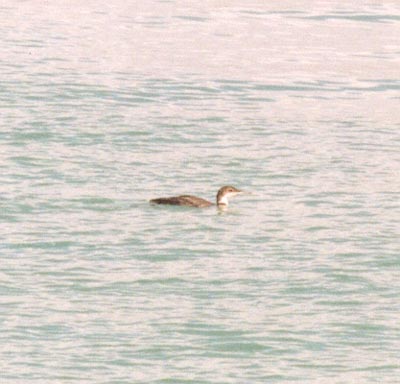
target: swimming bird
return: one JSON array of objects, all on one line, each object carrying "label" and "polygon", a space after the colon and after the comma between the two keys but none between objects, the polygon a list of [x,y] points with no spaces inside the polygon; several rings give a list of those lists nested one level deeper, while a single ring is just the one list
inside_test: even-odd
[{"label": "swimming bird", "polygon": [[[190,195],[182,195],[178,196],[152,199],[150,203],[156,204],[160,204],[173,205],[195,207],[199,208],[208,207],[214,205],[213,203],[205,199]],[[218,190],[216,198],[216,203],[219,208],[227,207],[229,203],[227,199],[231,197],[244,192],[232,186],[224,186]]]}]

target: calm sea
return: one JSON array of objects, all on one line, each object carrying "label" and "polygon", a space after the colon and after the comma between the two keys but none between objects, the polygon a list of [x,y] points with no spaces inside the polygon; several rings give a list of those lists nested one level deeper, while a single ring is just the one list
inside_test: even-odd
[{"label": "calm sea", "polygon": [[[400,5],[399,1],[253,1],[62,1],[49,2],[2,0],[0,12],[0,383],[208,384],[277,383],[400,383]],[[213,200],[219,187],[229,184],[250,192],[232,200],[228,212],[149,205],[149,198],[189,193]]]}]

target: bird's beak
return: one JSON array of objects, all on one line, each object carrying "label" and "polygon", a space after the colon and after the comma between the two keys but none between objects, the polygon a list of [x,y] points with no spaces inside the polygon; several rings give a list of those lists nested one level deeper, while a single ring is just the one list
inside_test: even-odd
[{"label": "bird's beak", "polygon": [[242,190],[237,190],[233,193],[238,194],[242,194],[245,192]]}]

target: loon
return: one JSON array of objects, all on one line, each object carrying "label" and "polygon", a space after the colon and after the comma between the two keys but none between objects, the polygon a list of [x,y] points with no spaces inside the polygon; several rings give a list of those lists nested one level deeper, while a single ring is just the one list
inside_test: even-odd
[{"label": "loon", "polygon": [[[179,196],[170,197],[162,198],[158,198],[150,200],[150,203],[157,204],[162,204],[184,206],[194,207],[201,208],[208,207],[214,205],[213,203],[205,199],[190,195],[183,195]],[[239,194],[244,192],[232,186],[224,186],[218,190],[216,198],[216,203],[219,208],[223,208],[228,206],[228,198],[232,197]]]}]

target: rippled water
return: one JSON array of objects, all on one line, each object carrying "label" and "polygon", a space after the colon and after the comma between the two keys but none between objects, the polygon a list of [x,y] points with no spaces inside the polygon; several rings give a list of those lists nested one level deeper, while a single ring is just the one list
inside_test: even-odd
[{"label": "rippled water", "polygon": [[[0,7],[0,256],[0,381],[6,383],[338,383],[396,383],[400,376],[400,256],[399,194],[400,144],[399,71],[400,8],[398,2],[281,1],[127,2],[118,1],[56,2],[41,4],[6,0]],[[213,200],[219,186],[229,184],[252,192],[234,199],[226,212],[148,205],[149,198],[189,192]]]}]

